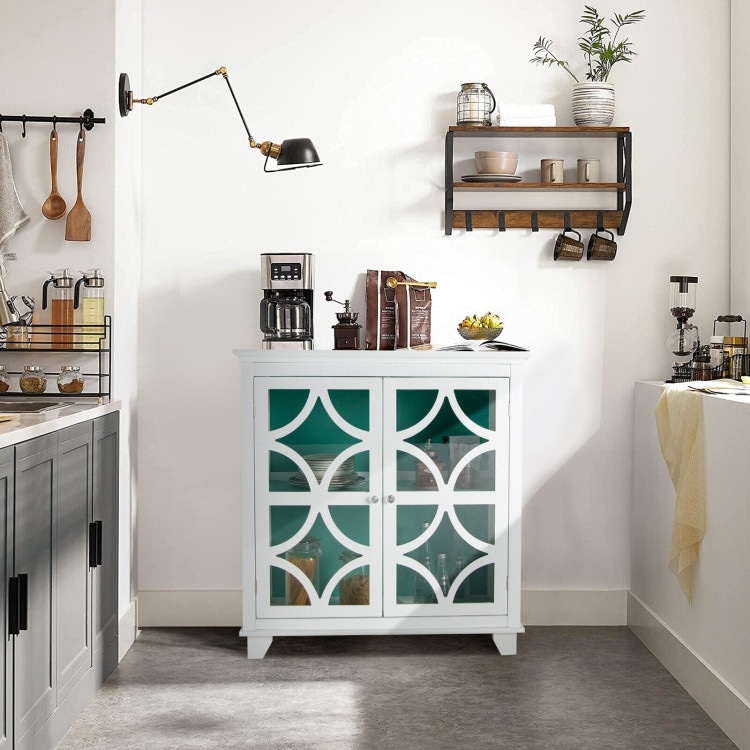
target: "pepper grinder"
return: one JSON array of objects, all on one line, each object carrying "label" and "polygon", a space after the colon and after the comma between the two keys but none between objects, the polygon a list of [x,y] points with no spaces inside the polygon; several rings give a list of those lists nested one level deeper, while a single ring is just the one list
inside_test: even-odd
[{"label": "pepper grinder", "polygon": [[334,350],[357,350],[361,349],[360,333],[361,325],[357,323],[358,313],[350,310],[350,301],[346,299],[343,303],[334,299],[332,290],[324,292],[326,301],[332,301],[344,306],[344,312],[336,313],[338,323],[332,327],[334,334]]}]

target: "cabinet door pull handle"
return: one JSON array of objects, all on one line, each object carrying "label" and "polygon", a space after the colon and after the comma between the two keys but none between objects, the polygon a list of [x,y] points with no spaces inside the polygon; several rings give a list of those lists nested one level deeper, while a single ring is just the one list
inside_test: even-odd
[{"label": "cabinet door pull handle", "polygon": [[28,630],[28,574],[18,574],[19,586],[19,595],[18,624],[19,630]]},{"label": "cabinet door pull handle", "polygon": [[98,550],[97,539],[98,531],[96,522],[91,521],[89,525],[89,567],[93,568],[97,566],[97,554]]},{"label": "cabinet door pull handle", "polygon": [[8,579],[8,631],[9,635],[18,635],[20,632],[19,616],[20,612],[20,602],[19,600],[20,594],[18,577],[13,576]]},{"label": "cabinet door pull handle", "polygon": [[369,498],[369,502],[372,504],[377,504],[379,501],[379,497],[377,496],[373,496]]},{"label": "cabinet door pull handle", "polygon": [[395,496],[391,494],[389,494],[388,496],[387,494],[386,500],[388,504],[393,504],[395,501]]},{"label": "cabinet door pull handle", "polygon": [[95,522],[97,528],[96,541],[96,561],[97,565],[101,565],[103,557],[103,523],[100,519]]}]

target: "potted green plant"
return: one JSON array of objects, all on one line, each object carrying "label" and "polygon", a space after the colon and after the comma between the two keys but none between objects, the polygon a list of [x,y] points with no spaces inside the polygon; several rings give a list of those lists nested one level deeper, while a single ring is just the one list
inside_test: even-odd
[{"label": "potted green plant", "polygon": [[538,65],[563,68],[574,80],[572,104],[574,122],[580,126],[609,126],[614,118],[615,98],[613,85],[608,80],[614,65],[620,62],[631,62],[636,55],[631,42],[626,38],[620,38],[620,32],[626,26],[645,20],[645,10],[639,10],[623,15],[617,13],[609,20],[611,27],[593,6],[585,5],[580,21],[587,27],[585,33],[578,38],[578,46],[583,55],[586,66],[585,81],[580,81],[568,62],[559,58],[552,50],[554,41],[541,36],[533,46],[534,55],[529,62]]}]

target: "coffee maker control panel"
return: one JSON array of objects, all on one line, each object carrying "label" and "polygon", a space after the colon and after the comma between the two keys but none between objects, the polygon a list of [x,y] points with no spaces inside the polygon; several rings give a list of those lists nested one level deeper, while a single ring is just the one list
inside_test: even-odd
[{"label": "coffee maker control panel", "polygon": [[300,263],[271,263],[271,281],[291,281],[302,280],[302,267]]}]

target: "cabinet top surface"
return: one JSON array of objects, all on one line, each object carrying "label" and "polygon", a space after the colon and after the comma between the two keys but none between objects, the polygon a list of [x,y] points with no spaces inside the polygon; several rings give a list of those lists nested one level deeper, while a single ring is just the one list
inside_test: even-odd
[{"label": "cabinet top surface", "polygon": [[268,350],[236,349],[232,352],[243,362],[274,363],[325,364],[339,368],[348,364],[360,365],[434,365],[445,364],[450,365],[465,364],[473,367],[479,364],[491,366],[495,365],[522,364],[531,354],[527,351],[494,351],[490,350],[474,351],[407,350],[385,351],[366,350],[348,351],[322,350]]}]

